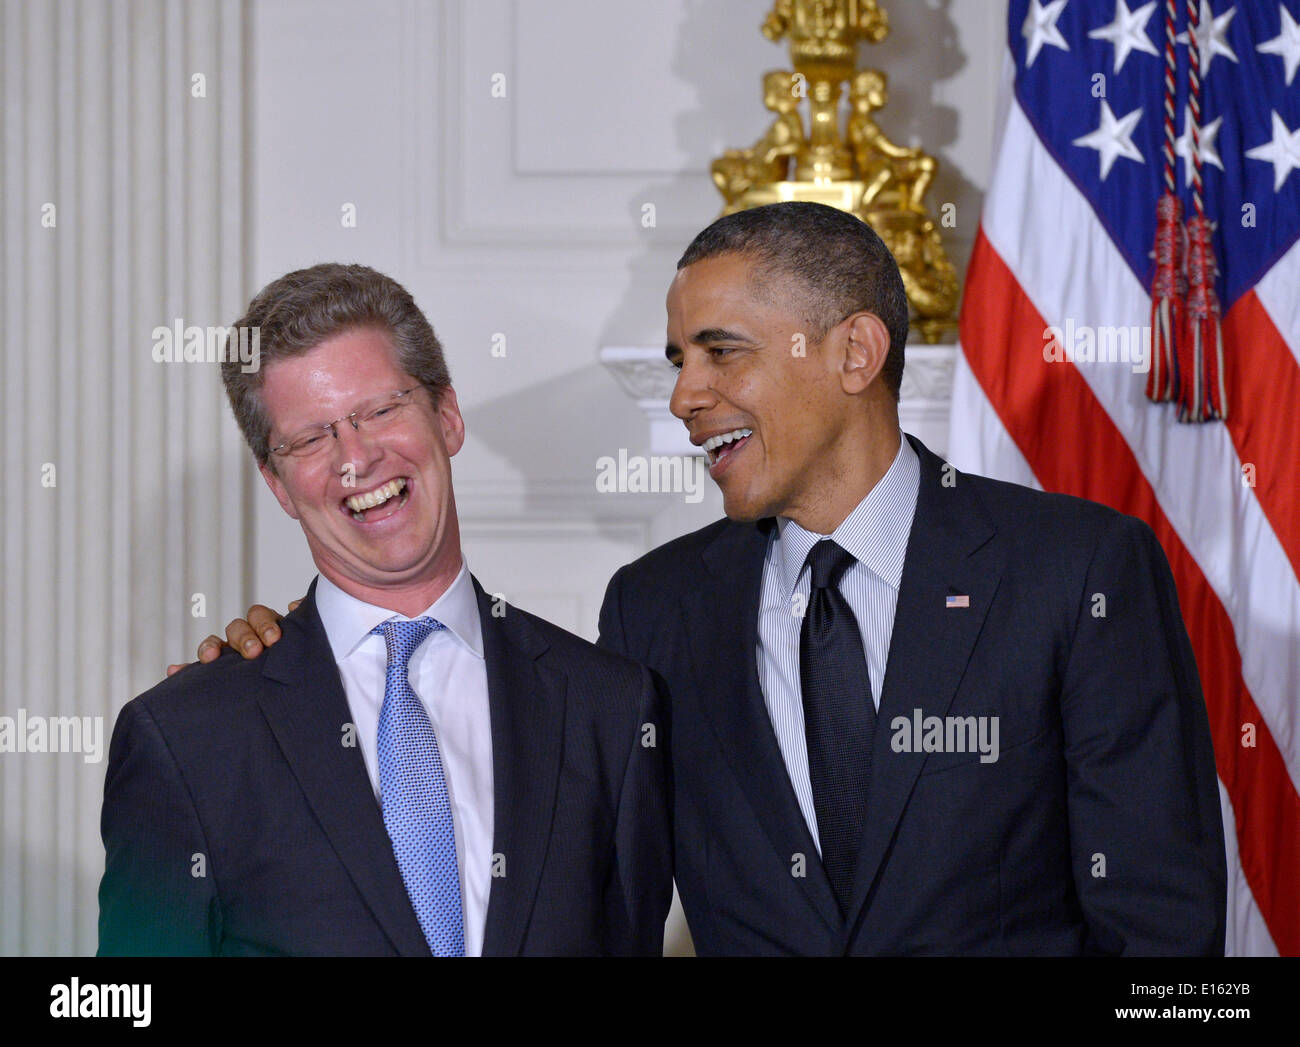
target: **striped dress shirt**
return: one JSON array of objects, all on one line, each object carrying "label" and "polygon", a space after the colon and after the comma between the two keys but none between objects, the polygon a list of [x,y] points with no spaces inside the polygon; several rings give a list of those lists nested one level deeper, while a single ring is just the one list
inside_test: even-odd
[{"label": "striped dress shirt", "polygon": [[759,611],[757,652],[758,673],[765,703],[794,792],[814,842],[820,847],[808,762],[800,677],[800,633],[810,594],[810,575],[804,564],[814,543],[828,536],[857,558],[838,583],[857,620],[866,656],[873,699],[878,711],[906,550],[919,490],[919,459],[907,439],[900,432],[900,448],[891,466],[868,494],[830,536],[816,534],[785,518],[779,518],[766,551]]}]

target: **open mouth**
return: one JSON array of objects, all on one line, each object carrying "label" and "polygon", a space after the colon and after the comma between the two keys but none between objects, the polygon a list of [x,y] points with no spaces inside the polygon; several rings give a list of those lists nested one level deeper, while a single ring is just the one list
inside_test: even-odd
[{"label": "open mouth", "polygon": [[748,441],[753,431],[744,427],[727,433],[719,434],[708,439],[701,445],[705,451],[711,468],[727,460],[739,451]]},{"label": "open mouth", "polygon": [[342,506],[358,523],[389,516],[402,508],[409,501],[408,479],[400,476],[368,492],[347,497],[342,502]]}]

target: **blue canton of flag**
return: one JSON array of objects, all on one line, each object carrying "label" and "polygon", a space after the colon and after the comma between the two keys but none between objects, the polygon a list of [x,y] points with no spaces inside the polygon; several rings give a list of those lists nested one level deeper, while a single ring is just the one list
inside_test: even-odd
[{"label": "blue canton of flag", "polygon": [[[1099,219],[1144,287],[1152,283],[1157,200],[1162,192],[1165,7],[1162,0],[1131,5],[1125,0],[1010,0],[1010,49],[1017,60],[1016,95],[1037,134],[1093,207]],[[1295,0],[1199,0],[1199,70],[1202,78],[1200,142],[1205,210],[1214,225],[1214,245],[1219,267],[1217,288],[1224,313],[1284,254],[1300,233],[1300,4]],[[1187,70],[1187,13],[1185,0],[1178,0],[1176,21],[1178,48],[1176,180],[1187,214],[1191,213],[1192,154]]]}]

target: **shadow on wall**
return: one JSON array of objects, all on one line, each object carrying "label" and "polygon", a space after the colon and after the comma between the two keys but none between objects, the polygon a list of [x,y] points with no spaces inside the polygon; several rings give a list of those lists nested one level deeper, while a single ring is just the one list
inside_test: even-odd
[{"label": "shadow on wall", "polygon": [[[535,415],[538,402],[545,405],[546,416],[555,423],[544,432],[533,432],[529,439],[544,443],[551,475],[540,475],[517,464],[518,477],[524,488],[524,512],[531,513],[555,509],[557,478],[562,478],[560,493],[573,489],[569,485],[590,483],[590,494],[596,493],[597,457],[617,451],[605,446],[609,438],[596,439],[598,434],[639,432],[643,418],[610,373],[592,358],[595,352],[585,348],[573,355],[584,364],[550,380],[535,382],[519,392],[485,401],[464,413],[468,433],[503,457],[514,462],[520,452],[519,418]],[[623,496],[605,496],[613,500]]]}]

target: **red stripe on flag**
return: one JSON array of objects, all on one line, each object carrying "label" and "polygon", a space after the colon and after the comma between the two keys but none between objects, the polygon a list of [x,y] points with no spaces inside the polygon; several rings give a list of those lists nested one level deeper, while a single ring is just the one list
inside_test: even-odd
[{"label": "red stripe on flag", "polygon": [[1297,406],[1300,402],[1300,365],[1252,289],[1238,300],[1223,319],[1225,374],[1230,412],[1226,424],[1243,466],[1254,465],[1256,497],[1296,574],[1300,578],[1300,513],[1295,506],[1296,492],[1300,490],[1300,464],[1293,447]]},{"label": "red stripe on flag", "polygon": [[[1300,870],[1300,801],[1279,751],[1246,686],[1231,620],[1217,594],[1166,518],[1151,487],[1123,437],[1073,364],[1044,362],[1044,321],[981,229],[969,268],[960,323],[961,341],[970,366],[1005,427],[1046,489],[1088,498],[1144,520],[1153,528],[1169,559],[1206,697],[1218,771],[1236,812],[1239,858],[1257,904],[1281,955],[1300,955],[1300,909],[1295,888]],[[1081,454],[1059,438],[1062,433],[1087,434],[1089,454]],[[1248,750],[1240,745],[1242,726],[1256,724],[1256,747]],[[1233,409],[1246,402],[1239,393]]]}]

